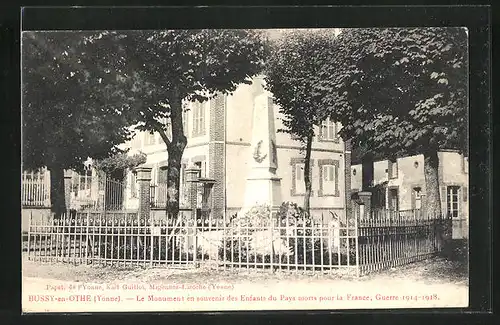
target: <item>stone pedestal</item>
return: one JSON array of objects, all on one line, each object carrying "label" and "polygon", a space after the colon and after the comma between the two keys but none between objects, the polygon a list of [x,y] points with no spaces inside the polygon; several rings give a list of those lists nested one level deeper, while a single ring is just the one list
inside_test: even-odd
[{"label": "stone pedestal", "polygon": [[150,217],[151,206],[150,199],[150,190],[151,172],[152,168],[148,167],[140,167],[136,169],[137,177],[137,181],[139,189],[139,217],[142,218],[149,219]]},{"label": "stone pedestal", "polygon": [[[190,166],[185,169],[185,180],[188,187],[188,196],[189,206],[191,210],[190,222],[187,223],[187,231],[185,240],[185,246],[186,248],[195,252],[198,246],[197,243],[197,213],[198,191],[198,181],[202,170],[194,166]],[[194,256],[196,259],[196,254]]]},{"label": "stone pedestal", "polygon": [[252,137],[252,144],[250,150],[250,164],[250,170],[247,176],[243,210],[239,212],[245,212],[252,207],[258,205],[267,205],[271,208],[276,208],[280,206],[281,202],[281,178],[277,176],[277,160],[276,133],[274,123],[274,110],[272,100],[266,92],[256,96],[253,110]]},{"label": "stone pedestal", "polygon": [[192,210],[197,208],[198,193],[198,181],[201,173],[200,169],[194,166],[191,166],[185,169],[185,180],[188,185],[188,191],[189,195],[188,196],[189,206]]}]

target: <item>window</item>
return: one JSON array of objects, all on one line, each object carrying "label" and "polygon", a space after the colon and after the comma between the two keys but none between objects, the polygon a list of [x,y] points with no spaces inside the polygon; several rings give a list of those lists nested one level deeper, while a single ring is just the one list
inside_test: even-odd
[{"label": "window", "polygon": [[[295,157],[290,159],[290,180],[292,184],[290,191],[290,196],[301,196],[305,194],[305,178],[304,180],[305,174],[305,159],[301,157]],[[314,181],[312,177],[312,173],[315,169],[315,160],[311,158],[310,163],[309,176],[311,183]],[[314,197],[314,192],[311,188],[311,197]]]},{"label": "window", "polygon": [[320,139],[324,141],[333,141],[337,139],[337,128],[336,123],[328,118],[322,122],[320,132]]},{"label": "window", "polygon": [[[158,184],[166,184],[167,182],[167,167],[165,166],[159,168],[157,176],[157,180]],[[182,175],[183,176],[181,172],[181,177],[182,179]]]},{"label": "window", "polygon": [[92,174],[92,170],[86,170],[81,173],[72,172],[72,179],[71,192],[73,192],[75,196],[80,198],[85,197],[91,197]]},{"label": "window", "polygon": [[295,189],[295,194],[297,195],[301,195],[305,194],[304,172],[305,167],[303,163],[299,163],[295,164],[295,177],[294,181]]},{"label": "window", "polygon": [[388,200],[389,210],[394,211],[399,211],[399,200],[398,189],[396,188],[391,188],[390,190],[389,188],[388,196],[389,202]]},{"label": "window", "polygon": [[194,102],[196,103],[193,103],[193,136],[200,136],[205,134],[205,109],[204,104],[198,102]]},{"label": "window", "polygon": [[206,168],[207,166],[206,161],[198,161],[194,163],[197,168],[200,169],[200,177],[205,177],[207,176],[207,172]]},{"label": "window", "polygon": [[335,195],[336,193],[336,181],[337,175],[336,176],[337,169],[336,171],[336,166],[332,165],[323,165],[322,168],[322,194],[325,195]]},{"label": "window", "polygon": [[153,185],[157,180],[158,170],[158,166],[157,168],[156,166],[151,169],[151,181],[150,181]]},{"label": "window", "polygon": [[155,144],[155,135],[154,133],[146,132],[144,136],[144,144],[147,145],[151,145]]},{"label": "window", "polygon": [[447,216],[450,217],[454,218],[458,218],[459,214],[459,193],[460,187],[458,186],[448,186],[447,189]]},{"label": "window", "polygon": [[389,166],[388,170],[389,178],[397,178],[398,176],[398,165],[397,160],[393,160],[395,161],[389,161],[388,164]]},{"label": "window", "polygon": [[182,115],[183,131],[186,136],[188,135],[188,113],[187,111],[183,111]]},{"label": "window", "polygon": [[141,146],[141,140],[138,134],[135,134],[132,140],[131,146],[133,147],[131,148],[140,148]]},{"label": "window", "polygon": [[421,209],[421,196],[422,192],[420,187],[414,187],[412,192],[413,200],[413,209]]},{"label": "window", "polygon": [[338,179],[339,161],[334,159],[318,159],[319,175],[319,187],[318,196],[339,196]]}]

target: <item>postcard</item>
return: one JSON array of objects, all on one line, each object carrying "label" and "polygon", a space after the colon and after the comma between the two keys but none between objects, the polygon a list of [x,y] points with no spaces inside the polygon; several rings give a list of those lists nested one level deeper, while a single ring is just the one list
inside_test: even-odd
[{"label": "postcard", "polygon": [[130,312],[383,309],[465,307],[469,306],[468,271],[469,196],[468,188],[468,29],[460,27],[273,29],[108,30],[22,31],[22,308],[24,313],[53,312]]}]

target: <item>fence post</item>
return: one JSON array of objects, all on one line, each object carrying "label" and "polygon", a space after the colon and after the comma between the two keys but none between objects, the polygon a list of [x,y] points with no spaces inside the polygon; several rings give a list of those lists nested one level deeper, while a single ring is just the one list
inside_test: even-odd
[{"label": "fence post", "polygon": [[148,167],[140,167],[136,169],[137,177],[137,181],[139,188],[139,217],[142,218],[149,219],[150,215],[151,208],[150,201],[150,190],[151,172],[152,168]]},{"label": "fence post", "polygon": [[[64,184],[65,204],[65,209],[68,213],[71,207],[71,186],[72,174],[72,170],[64,170]],[[49,191],[50,193],[50,189],[49,187]]]},{"label": "fence post", "polygon": [[188,187],[188,198],[189,206],[191,210],[191,218],[190,218],[194,225],[193,230],[193,238],[193,261],[196,261],[197,256],[197,210],[198,188],[198,183],[201,171],[200,169],[195,166],[191,166],[185,169],[186,182]]}]

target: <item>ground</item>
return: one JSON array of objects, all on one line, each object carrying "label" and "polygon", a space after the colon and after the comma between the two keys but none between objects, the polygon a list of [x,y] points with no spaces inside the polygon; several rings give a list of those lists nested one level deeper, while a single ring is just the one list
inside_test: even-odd
[{"label": "ground", "polygon": [[23,276],[27,277],[82,282],[105,283],[118,280],[125,281],[130,280],[146,282],[167,280],[188,282],[194,279],[203,282],[215,282],[220,281],[239,282],[243,279],[241,275],[245,274],[244,282],[257,282],[279,280],[306,280],[310,281],[316,279],[346,280],[360,282],[370,282],[396,278],[403,279],[417,283],[421,282],[431,284],[447,284],[461,286],[466,286],[468,282],[467,271],[467,265],[461,262],[448,260],[441,258],[431,258],[431,259],[386,271],[357,278],[348,274],[326,274],[316,275],[288,272],[280,272],[272,274],[268,271],[256,271],[251,272],[232,270],[214,272],[203,268],[192,270],[165,269],[158,267],[145,268],[141,267],[116,267],[73,265],[68,263],[46,264],[37,262],[23,261]]},{"label": "ground", "polygon": [[[154,310],[192,310],[269,309],[316,309],[373,308],[444,307],[448,306],[465,307],[468,301],[468,284],[467,267],[465,263],[456,261],[449,261],[442,258],[432,258],[425,261],[358,278],[347,274],[329,274],[317,275],[279,272],[274,274],[268,271],[252,271],[195,269],[191,270],[175,270],[156,267],[149,268],[129,267],[118,268],[63,264],[43,264],[23,260],[23,306],[27,305],[24,295],[33,294],[47,294],[47,285],[64,286],[83,284],[95,284],[123,286],[125,284],[163,285],[182,284],[198,290],[156,291],[145,288],[143,292],[148,298],[152,293],[170,297],[177,295],[180,299],[192,295],[201,301],[195,304],[183,303],[157,305],[154,301],[145,305],[134,301],[133,305],[92,305],[55,305],[49,308],[40,304],[29,304],[29,310],[71,311],[70,310],[115,311],[135,309],[139,311]],[[258,301],[244,303],[245,297],[268,296],[273,293],[277,298],[274,308],[268,302],[264,304]],[[237,297],[235,302],[215,305],[202,299],[230,299],[227,295]],[[118,293],[128,300],[135,299],[137,291],[122,291]],[[333,302],[325,299],[332,299],[338,295],[343,296],[345,300]],[[346,301],[358,297],[362,300],[364,295],[366,301]],[[209,285],[221,286],[218,290]],[[389,302],[383,297],[392,297]],[[210,286],[203,290],[204,286]]]}]

